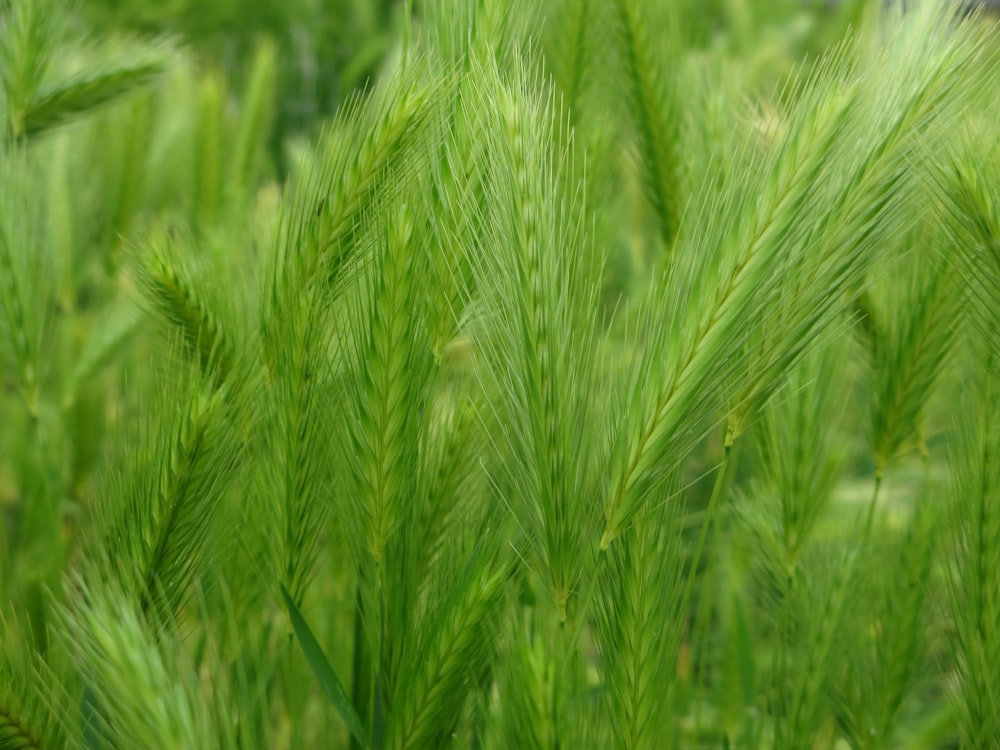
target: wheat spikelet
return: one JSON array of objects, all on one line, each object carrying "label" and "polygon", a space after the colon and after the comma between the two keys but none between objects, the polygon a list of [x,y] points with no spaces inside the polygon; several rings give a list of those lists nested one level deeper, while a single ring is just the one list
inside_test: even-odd
[{"label": "wheat spikelet", "polygon": [[145,301],[152,309],[182,340],[189,355],[196,361],[204,375],[221,383],[225,382],[231,373],[234,363],[233,345],[202,290],[192,277],[190,270],[177,259],[173,249],[177,244],[167,233],[156,233],[149,236],[145,243],[145,256],[138,258],[137,279],[145,297]]}]

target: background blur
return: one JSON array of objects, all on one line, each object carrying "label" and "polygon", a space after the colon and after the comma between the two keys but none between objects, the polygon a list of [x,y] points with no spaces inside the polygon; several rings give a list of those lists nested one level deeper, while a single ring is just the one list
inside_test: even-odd
[{"label": "background blur", "polygon": [[[272,144],[279,167],[286,164],[280,147],[291,135],[315,135],[321,122],[328,118],[349,95],[363,88],[397,46],[403,32],[407,7],[419,24],[422,0],[252,0],[159,0],[80,0],[81,20],[91,30],[99,32],[130,30],[144,35],[173,34],[189,45],[200,64],[223,73],[237,91],[246,80],[254,52],[262,43],[272,43],[277,47],[279,77]],[[857,24],[870,0],[670,0],[687,6],[686,43],[745,59],[747,72],[759,85],[768,89],[799,60],[823,49],[849,26]]]}]

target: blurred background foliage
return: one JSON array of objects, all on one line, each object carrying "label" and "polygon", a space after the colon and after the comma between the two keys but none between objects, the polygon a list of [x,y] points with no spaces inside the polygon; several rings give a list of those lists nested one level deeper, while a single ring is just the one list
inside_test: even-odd
[{"label": "blurred background foliage", "polygon": [[261,43],[273,44],[277,50],[276,113],[274,145],[292,133],[313,133],[321,119],[329,117],[346,98],[366,83],[397,44],[402,27],[403,3],[392,0],[271,0],[249,3],[234,0],[177,0],[149,3],[114,0],[81,0],[80,9],[89,26],[100,29],[127,29],[146,34],[173,34],[185,38],[202,62],[215,67],[237,86],[244,84],[252,69],[252,62]]},{"label": "blurred background foliage", "polygon": [[[260,0],[249,4],[238,0],[166,0],[146,3],[135,0],[77,0],[81,29],[179,36],[190,46],[198,65],[216,70],[238,89],[246,84],[261,45],[274,46],[276,74],[273,129],[269,142],[274,156],[281,160],[280,146],[294,135],[313,135],[347,98],[365,87],[386,59],[397,51],[408,12],[419,26],[423,0]],[[758,0],[677,0],[683,7],[684,43],[709,54],[739,59],[747,82],[768,90],[799,61],[818,53],[840,37],[848,27],[859,23],[869,3],[865,0],[776,0],[765,2]],[[557,28],[559,2],[547,2],[544,25]],[[597,16],[607,12],[606,4],[594,2],[587,11]]]},{"label": "blurred background foliage", "polygon": [[[0,296],[4,314],[0,457],[0,610],[19,613],[33,648],[44,656],[69,563],[82,557],[81,532],[134,446],[117,436],[142,434],[149,411],[170,423],[174,405],[159,381],[164,343],[193,350],[207,371],[221,354],[252,351],[253,342],[179,341],[167,322],[208,331],[244,332],[262,307],[259,277],[288,217],[282,199],[308,193],[323,153],[314,145],[396,59],[407,35],[434,34],[424,23],[441,0],[164,0],[0,1],[3,73],[0,152]],[[852,535],[852,519],[871,497],[872,478],[894,471],[883,495],[889,526],[922,542],[877,553],[919,579],[928,572],[933,521],[907,510],[943,484],[945,440],[954,395],[979,366],[952,336],[956,279],[902,263],[871,283],[851,312],[859,335],[809,355],[793,378],[794,394],[752,427],[745,456],[728,479],[735,497],[778,498],[764,514],[726,516],[692,604],[703,650],[684,654],[678,671],[712,703],[703,723],[750,736],[748,709],[777,627],[794,628],[793,603],[768,601],[782,585],[766,577],[784,566],[793,572],[806,536],[823,545]],[[867,0],[677,0],[668,14],[655,2],[643,2],[644,61],[619,54],[587,57],[583,76],[568,46],[612,49],[618,40],[585,41],[588,34],[621,34],[623,3],[540,0],[510,37],[534,45],[587,152],[587,197],[602,209],[594,218],[594,241],[607,256],[602,301],[608,312],[648,294],[651,271],[663,264],[687,201],[707,178],[732,168],[733,142],[751,132],[765,145],[781,136],[783,84],[876,10]],[[928,693],[903,708],[914,746],[932,747],[952,730],[953,716],[921,716],[923,706],[943,703],[934,691],[952,676],[942,664],[941,639],[930,638],[913,662],[934,675],[919,687]],[[885,694],[860,650],[833,675],[845,719],[881,709],[874,697]],[[722,435],[700,442],[684,469],[690,537],[701,522],[722,448]],[[314,711],[309,729],[275,729],[286,747],[342,730],[335,717],[316,718],[308,681],[287,679],[286,704]],[[320,626],[329,646],[350,622],[350,586],[328,560],[321,595],[341,603]],[[953,241],[922,220],[918,204],[903,256],[911,259]],[[970,142],[995,140],[998,95],[990,106],[969,114]],[[601,343],[612,363],[628,360],[628,319],[609,315],[614,334]],[[811,475],[781,463],[790,423],[800,429]],[[617,85],[629,64],[653,74],[651,98]],[[911,365],[920,376],[899,387],[899,362],[915,340],[931,362]],[[803,624],[790,642],[804,650],[833,626],[819,618]],[[817,592],[783,592],[817,600],[848,585],[833,576]],[[776,625],[758,626],[748,612],[774,605]],[[245,582],[255,574],[229,561],[227,580]],[[347,651],[331,649],[339,672],[349,672]],[[847,608],[860,634],[870,625],[863,613]],[[870,591],[880,617],[895,606]],[[665,144],[686,144],[680,153],[656,153]],[[794,508],[780,502],[810,487]],[[651,152],[665,172],[648,175]],[[775,560],[759,561],[760,549],[775,551]],[[168,318],[183,308],[195,321]],[[150,299],[177,303],[157,310]],[[642,125],[666,137],[649,139]],[[252,613],[255,601],[233,605]],[[275,637],[266,624],[260,642]]]}]

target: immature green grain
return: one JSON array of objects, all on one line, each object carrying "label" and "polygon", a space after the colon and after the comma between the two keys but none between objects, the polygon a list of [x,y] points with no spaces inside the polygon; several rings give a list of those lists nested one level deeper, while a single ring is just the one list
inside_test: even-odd
[{"label": "immature green grain", "polygon": [[80,592],[79,599],[65,611],[61,636],[75,658],[99,717],[91,729],[103,743],[113,747],[151,748],[210,747],[220,746],[195,678],[178,642],[168,633],[154,628],[127,595],[113,584],[102,585],[77,579],[74,583]]},{"label": "immature green grain", "polygon": [[[618,21],[616,31],[619,36],[620,54],[629,115],[639,141],[639,163],[646,195],[657,219],[661,241],[666,248],[672,247],[683,204],[681,193],[679,141],[681,110],[676,101],[676,92],[667,89],[663,82],[675,85],[676,70],[665,70],[666,64],[677,66],[676,58],[667,58],[667,64],[653,54],[654,48],[647,37],[648,16],[653,15],[654,4],[643,0],[615,0]],[[668,55],[675,55],[680,39],[671,33],[663,43]]]},{"label": "immature green grain", "polygon": [[871,438],[877,478],[881,475],[902,450],[911,445],[919,446],[922,438],[923,416],[940,374],[948,363],[955,339],[955,322],[959,317],[960,294],[954,283],[951,266],[944,255],[921,253],[896,274],[889,276],[886,283],[872,290],[873,295],[882,291],[883,305],[869,310],[870,352],[873,397],[871,413]]},{"label": "immature green grain", "polygon": [[803,552],[808,548],[816,524],[828,505],[831,493],[841,472],[843,460],[842,414],[850,395],[846,387],[850,381],[844,365],[848,360],[848,338],[828,341],[808,353],[790,374],[783,392],[777,395],[762,416],[757,434],[760,462],[758,486],[766,506],[756,511],[766,513],[783,548],[786,574],[793,575]]},{"label": "immature green grain", "polygon": [[874,573],[856,587],[856,595],[863,605],[857,608],[844,628],[853,635],[853,647],[845,648],[847,667],[837,688],[838,720],[853,747],[871,749],[893,747],[894,734],[903,722],[903,706],[919,680],[929,642],[928,623],[929,583],[932,579],[936,536],[943,517],[929,502],[918,509],[905,530],[884,549],[869,547],[867,567]]},{"label": "immature green grain", "polygon": [[581,229],[583,210],[570,169],[571,157],[556,134],[559,126],[550,97],[531,92],[531,73],[520,67],[509,85],[488,69],[490,88],[483,88],[496,102],[484,101],[481,109],[494,113],[500,125],[491,142],[491,167],[486,202],[488,221],[482,251],[472,258],[474,279],[492,318],[476,343],[488,372],[491,407],[505,431],[500,442],[511,452],[510,480],[517,493],[515,513],[535,549],[535,563],[544,574],[557,610],[565,619],[568,600],[576,588],[586,561],[583,532],[594,507],[588,480],[594,448],[589,431],[581,428],[590,420],[590,393],[596,377],[593,362],[598,268]]},{"label": "immature green grain", "polygon": [[358,98],[345,107],[338,124],[325,138],[320,153],[321,167],[310,179],[293,224],[289,228],[291,242],[286,246],[301,255],[295,261],[307,283],[316,280],[329,284],[337,281],[352,250],[353,234],[378,194],[383,201],[393,185],[403,184],[405,175],[417,173],[421,163],[419,147],[426,147],[429,133],[426,128],[439,96],[446,96],[449,84],[441,78],[428,80],[429,75],[420,63],[406,64],[384,85],[378,87],[369,98]]},{"label": "immature green grain", "polygon": [[[423,431],[420,474],[418,481],[420,514],[412,534],[418,546],[415,579],[420,582],[449,552],[453,534],[463,534],[466,520],[481,513],[480,498],[484,489],[479,471],[479,462],[486,449],[487,441],[479,427],[473,383],[467,382],[468,376],[460,371],[463,365],[454,361],[471,355],[458,350],[471,348],[471,342],[463,337],[442,351],[442,368],[446,373],[437,376],[446,382],[438,382],[430,399],[426,426]],[[453,367],[459,372],[447,372]]]},{"label": "immature green grain", "polygon": [[0,194],[0,330],[4,336],[0,348],[10,365],[29,415],[36,419],[43,398],[41,393],[48,358],[46,345],[51,332],[54,285],[51,278],[56,274],[47,249],[41,206],[34,191],[43,189],[44,182],[38,180],[29,154],[21,150],[6,151],[0,145],[0,170],[7,179]]},{"label": "immature green grain", "polygon": [[593,37],[597,28],[595,21],[603,20],[595,14],[599,9],[593,7],[592,0],[560,0],[554,9],[545,31],[549,46],[548,62],[553,72],[553,78],[564,98],[564,102],[571,124],[579,122],[583,99],[591,78],[597,57]]},{"label": "immature green grain", "polygon": [[215,385],[201,384],[195,377],[162,387],[160,395],[147,407],[143,433],[127,448],[122,466],[104,482],[97,510],[97,528],[89,546],[87,573],[96,580],[117,581],[151,622],[166,624],[178,618],[192,582],[223,552],[224,527],[233,521],[226,494],[241,453],[240,435],[230,420],[233,401]]},{"label": "immature green grain", "polygon": [[73,188],[70,176],[73,148],[71,137],[63,137],[52,142],[52,154],[45,173],[46,214],[49,218],[46,234],[50,248],[49,252],[56,278],[53,291],[60,311],[74,311],[77,305],[77,288],[81,275],[81,262],[76,248],[79,241],[79,224],[78,209],[72,196]]},{"label": "immature green grain", "polygon": [[377,217],[390,206],[418,165],[417,148],[425,147],[432,100],[431,87],[407,64],[368,98],[359,98],[346,107],[333,131],[328,135],[283,219],[278,246],[265,280],[263,318],[266,378],[275,385],[275,413],[284,499],[280,559],[286,584],[295,599],[301,596],[312,563],[322,509],[325,434],[331,429],[320,417],[324,410],[321,399],[336,358],[343,354],[345,366],[356,371],[360,381],[347,404],[349,435],[353,442],[346,456],[356,492],[348,519],[363,558],[382,565],[386,544],[398,525],[400,504],[413,472],[399,465],[400,451],[416,451],[412,423],[417,404],[411,387],[420,388],[409,369],[414,351],[411,266],[406,234],[411,231],[410,218],[388,230]]},{"label": "immature green grain", "polygon": [[351,424],[352,441],[356,462],[353,468],[366,551],[377,567],[385,564],[384,556],[389,540],[404,519],[404,503],[412,494],[412,483],[416,474],[418,414],[426,394],[424,390],[429,373],[427,352],[419,345],[421,304],[419,284],[425,259],[421,257],[421,248],[413,239],[412,221],[404,209],[392,214],[377,252],[382,256],[368,269],[371,300],[367,303],[368,321],[356,321],[354,332],[360,379],[356,412]]},{"label": "immature green grain", "polygon": [[478,4],[469,2],[456,2],[452,0],[425,0],[421,4],[421,12],[424,19],[424,30],[429,50],[449,67],[468,63],[472,31],[476,26]]},{"label": "immature green grain", "polygon": [[[539,463],[541,524],[546,531],[547,553],[551,567],[559,567],[562,542],[558,537],[567,527],[563,445],[557,431],[555,399],[559,385],[554,376],[554,344],[550,328],[555,322],[547,305],[548,279],[543,276],[543,227],[538,223],[543,217],[540,201],[544,194],[530,181],[538,175],[536,170],[545,168],[529,150],[545,148],[543,143],[531,143],[530,120],[532,114],[525,112],[520,97],[511,96],[501,103],[501,117],[512,173],[504,176],[512,180],[510,196],[513,238],[517,244],[514,258],[519,286],[522,292],[520,315],[522,366],[527,379],[526,410],[531,420],[535,454]],[[553,570],[553,588],[559,608],[565,608],[565,598],[572,584],[563,571]]]},{"label": "immature green grain", "polygon": [[996,574],[1000,559],[1000,432],[995,428],[1000,414],[1000,386],[995,359],[987,358],[988,365],[970,389],[972,396],[967,402],[972,408],[965,410],[961,443],[953,461],[953,477],[949,507],[952,528],[947,581],[949,588],[956,655],[957,685],[955,695],[962,747],[993,748],[1000,733],[1000,586]]},{"label": "immature green grain", "polygon": [[[654,311],[663,317],[649,322],[657,327],[647,352],[634,371],[627,435],[618,440],[601,547],[606,549],[637,510],[644,496],[658,482],[657,475],[670,467],[664,460],[675,452],[680,457],[704,432],[718,396],[713,390],[731,379],[746,339],[770,316],[773,300],[780,299],[778,290],[764,291],[781,283],[775,268],[794,248],[803,230],[801,206],[811,200],[811,187],[823,170],[854,97],[853,86],[838,86],[800,115],[799,129],[783,146],[776,159],[754,165],[754,171],[739,178],[746,182],[763,181],[760,199],[746,205],[742,193],[707,197],[708,212],[732,217],[736,228],[746,227],[740,236],[725,232],[685,233],[679,241],[678,260],[655,293],[666,309]],[[773,350],[760,354],[772,365],[752,373],[756,382],[771,385],[772,379],[763,375],[789,348],[801,345],[802,327],[814,322],[824,309],[813,300],[802,300],[796,316],[776,321],[768,342]],[[692,269],[684,265],[692,255],[722,258],[719,268],[707,263]],[[829,295],[841,268],[832,266],[830,284],[822,290],[816,285],[807,290],[813,295]],[[701,250],[686,250],[684,241],[719,243]],[[675,297],[687,300],[687,310],[676,304]],[[694,278],[683,277],[693,271]]]},{"label": "immature green grain", "polygon": [[128,235],[137,208],[140,204],[147,181],[146,164],[149,145],[152,102],[151,95],[140,95],[133,101],[122,118],[123,137],[118,154],[120,169],[115,192],[115,200],[110,212],[111,244],[106,262],[109,268],[117,267],[124,238]]},{"label": "immature green grain", "polygon": [[440,156],[433,164],[433,171],[430,175],[427,236],[433,240],[434,248],[430,253],[431,277],[431,340],[436,359],[443,360],[446,348],[458,353],[474,351],[474,345],[460,346],[461,341],[471,341],[466,329],[468,321],[463,319],[468,312],[463,299],[463,289],[472,282],[469,256],[475,245],[482,218],[477,208],[483,204],[485,190],[484,177],[487,161],[486,139],[482,137],[475,110],[475,103],[479,95],[477,82],[474,76],[463,74],[456,85],[456,95],[445,109],[441,127],[444,131]]},{"label": "immature green grain", "polygon": [[452,593],[425,625],[424,636],[409,655],[397,684],[398,695],[393,702],[395,709],[389,723],[386,747],[396,749],[437,748],[448,742],[460,719],[468,691],[488,665],[491,655],[493,635],[500,604],[505,597],[510,575],[507,566],[495,567],[483,549],[477,549],[460,580],[451,588]]},{"label": "immature green grain", "polygon": [[42,750],[45,746],[41,740],[36,739],[34,732],[22,723],[24,721],[20,717],[20,712],[14,707],[9,707],[0,704],[0,745],[13,750],[32,749]]},{"label": "immature green grain", "polygon": [[[372,661],[373,690],[378,684],[387,696],[392,696],[399,663],[409,640],[419,583],[416,577],[419,539],[414,536],[422,511],[417,502],[425,496],[417,483],[420,458],[421,427],[430,384],[432,358],[426,341],[425,246],[408,205],[386,207],[371,248],[366,248],[356,288],[347,293],[349,309],[341,325],[343,330],[345,365],[350,371],[351,387],[347,395],[347,437],[345,457],[349,479],[342,509],[359,573],[358,596]],[[370,715],[381,696],[373,696],[368,702]]]},{"label": "immature green grain", "polygon": [[995,302],[1000,294],[1000,191],[993,176],[1000,172],[1000,147],[982,148],[978,139],[973,144],[965,144],[966,153],[944,169],[942,177],[945,187],[948,226],[954,245],[958,250],[958,270],[970,304],[966,307],[995,354],[1000,356],[1000,338],[996,321],[1000,320]]},{"label": "immature green grain", "polygon": [[221,432],[229,427],[222,424],[221,405],[217,397],[200,395],[193,396],[187,413],[182,416],[169,446],[159,486],[159,508],[144,510],[151,515],[147,520],[143,569],[142,605],[144,610],[154,606],[175,614],[194,572],[193,567],[212,530],[212,520],[219,515],[220,479],[234,458],[220,453],[220,449],[233,447],[221,441]]},{"label": "immature green grain", "polygon": [[664,738],[672,735],[671,700],[677,677],[676,662],[685,623],[683,604],[686,589],[694,583],[684,584],[684,564],[678,518],[674,506],[662,505],[658,510],[643,518],[612,548],[602,578],[598,640],[602,659],[601,671],[607,694],[614,733],[619,747],[632,749],[668,747],[672,744]]},{"label": "immature green grain", "polygon": [[[902,189],[909,162],[932,136],[940,137],[961,114],[966,97],[974,93],[969,81],[978,48],[964,28],[949,29],[946,11],[923,8],[902,20],[899,35],[878,52],[878,79],[855,72],[844,47],[829,57],[805,83],[795,86],[785,136],[773,153],[738,161],[728,183],[736,190],[710,188],[679,234],[677,258],[654,297],[654,335],[632,378],[629,424],[617,440],[602,549],[618,535],[664,472],[686,455],[711,425],[719,401],[736,393],[748,404],[772,393],[808,343],[838,317],[842,294],[856,291],[883,244],[902,224]],[[749,345],[761,347],[746,368],[742,354]]]},{"label": "immature green grain", "polygon": [[830,711],[828,692],[834,668],[839,658],[836,648],[841,636],[841,626],[850,610],[857,572],[854,558],[848,555],[834,555],[832,559],[819,561],[812,574],[816,577],[793,594],[793,601],[784,606],[801,608],[799,613],[788,615],[794,623],[792,633],[784,633],[793,637],[796,649],[802,649],[797,656],[786,663],[786,668],[795,672],[778,673],[778,679],[787,681],[776,688],[780,695],[784,691],[784,704],[777,706],[774,748],[788,750],[813,746],[829,719]]},{"label": "immature green grain", "polygon": [[516,747],[528,750],[544,750],[556,744],[557,733],[555,720],[554,695],[555,666],[546,645],[529,622],[530,614],[510,622],[509,632],[503,633],[498,650],[496,673],[496,689],[499,699],[486,734],[492,741],[491,747]]},{"label": "immature green grain", "polygon": [[120,299],[111,303],[98,315],[79,351],[73,367],[65,381],[63,396],[65,405],[69,406],[75,402],[81,391],[100,371],[108,366],[127,349],[140,326],[144,315],[135,305]]},{"label": "immature green grain", "polygon": [[[269,187],[251,207],[242,193],[260,172],[269,108],[289,93],[274,91],[275,47],[259,47],[243,95],[230,102],[219,79],[185,76],[178,91],[213,105],[178,118],[170,95],[148,113],[156,133],[147,144],[141,117],[119,123],[130,170],[37,193],[30,174],[47,164],[51,187],[81,143],[77,128],[15,144],[30,169],[2,171],[4,200],[0,229],[1,391],[34,384],[31,412],[0,396],[0,596],[0,608],[32,609],[51,558],[84,566],[52,595],[72,603],[46,653],[71,699],[56,699],[43,678],[0,668],[0,745],[36,746],[50,716],[65,716],[69,747],[341,747],[350,742],[266,594],[280,581],[303,608],[339,675],[355,664],[354,704],[374,747],[740,747],[913,746],[942,690],[954,685],[954,728],[972,748],[996,742],[996,534],[980,496],[996,494],[989,426],[1000,419],[982,396],[965,408],[987,412],[955,464],[948,560],[930,555],[934,523],[845,557],[816,543],[851,548],[848,495],[861,468],[838,461],[843,420],[852,425],[869,404],[841,398],[849,350],[835,348],[852,300],[869,291],[879,332],[890,389],[873,377],[882,419],[875,452],[886,465],[922,431],[927,346],[957,315],[925,304],[936,266],[874,265],[881,255],[898,255],[915,210],[932,217],[944,197],[966,296],[954,295],[997,347],[996,168],[980,155],[997,128],[986,116],[938,191],[914,191],[931,158],[950,164],[956,126],[982,111],[962,72],[973,50],[961,25],[921,8],[808,68],[775,97],[773,120],[748,136],[734,85],[764,54],[811,44],[812,11],[790,1],[741,17],[738,2],[680,9],[650,0],[433,0],[403,4],[404,50],[341,115],[295,170],[280,209]],[[45,0],[0,0],[0,130],[66,83],[54,32],[63,4]],[[200,219],[198,248],[156,234],[120,283],[138,280],[147,315],[107,301],[116,262],[100,263],[112,224],[125,233],[136,197],[155,227],[169,215]],[[673,249],[650,290],[625,268],[602,302],[625,290],[649,297],[641,317],[599,325],[597,248],[623,258],[651,232]],[[706,470],[720,422],[761,447],[732,477],[743,526],[716,512],[729,485],[729,443],[707,516],[687,515],[672,482]],[[632,134],[649,209],[637,213],[611,172],[623,123]],[[722,562],[766,573],[730,617],[712,588]],[[937,601],[916,584],[948,570],[952,612],[943,629],[920,632]],[[232,278],[215,267],[237,268],[261,282],[249,316],[229,314]],[[95,490],[78,476],[75,441],[112,456]],[[545,11],[551,82],[538,75],[531,21]],[[91,111],[67,93],[38,136]],[[711,579],[681,553],[691,529],[712,560]],[[696,47],[662,18],[705,18]],[[924,636],[955,646],[925,676]],[[58,307],[44,290],[53,249],[62,261]],[[747,30],[768,26],[761,52],[738,54]],[[0,634],[0,664],[31,652]],[[691,70],[701,71],[706,102],[691,106]],[[78,530],[94,526],[94,546],[72,555]],[[38,461],[21,438],[27,424],[47,455]],[[997,360],[976,351],[975,373],[993,374]],[[110,67],[70,58],[88,80]],[[682,633],[689,599],[706,615]],[[317,41],[305,18],[293,44]],[[35,23],[46,32],[11,56]],[[163,395],[154,405],[142,397],[159,378]],[[23,711],[25,696],[42,698],[44,711]],[[150,318],[161,325],[151,335],[133,336]],[[680,200],[682,180],[705,188]],[[75,655],[75,668],[58,666],[61,651]],[[220,135],[235,110],[232,144]],[[85,207],[108,206],[95,225]],[[918,674],[929,690],[906,692]]]},{"label": "immature green grain", "polygon": [[184,344],[188,355],[197,363],[205,377],[224,383],[231,373],[235,357],[232,341],[224,330],[217,314],[189,268],[178,257],[176,249],[181,244],[168,233],[158,232],[150,235],[145,242],[144,252],[137,260],[137,279],[147,304],[167,326],[171,334],[177,335]]},{"label": "immature green grain", "polygon": [[[837,677],[841,720],[848,727],[853,721],[864,740],[859,747],[871,747],[879,732],[889,732],[907,680],[896,657],[882,649],[889,643],[901,647],[909,665],[913,656],[908,647],[919,624],[913,620],[923,599],[919,580],[912,580],[918,562],[929,563],[926,545],[919,556],[915,545],[904,553],[893,552],[892,564],[873,560],[864,549],[855,563],[824,560],[817,557],[816,525],[830,506],[830,499],[843,465],[843,405],[849,402],[847,363],[851,340],[845,337],[827,342],[807,353],[789,376],[785,390],[777,394],[767,406],[758,429],[761,465],[754,493],[738,505],[752,535],[751,547],[766,574],[763,590],[769,592],[765,610],[775,616],[777,627],[773,659],[775,674],[773,710],[781,747],[796,747],[818,731],[830,709],[822,695]],[[832,617],[840,617],[841,650],[854,652],[845,661],[860,670],[843,682],[828,650],[831,633],[820,634],[820,623],[810,615],[824,596],[836,597],[838,577],[830,583],[828,567],[842,564],[896,571],[876,581],[911,581],[902,598],[893,598],[885,611],[866,605],[826,602]],[[855,599],[868,603],[868,589],[859,577],[847,583]],[[832,594],[823,586],[834,585]]]},{"label": "immature green grain", "polygon": [[171,52],[167,46],[151,46],[137,50],[133,60],[96,64],[82,73],[42,88],[26,108],[15,134],[29,139],[36,138],[45,133],[103,105],[116,100],[150,83],[163,72],[169,60]]},{"label": "immature green grain", "polygon": [[982,336],[972,348],[976,366],[967,378],[964,417],[959,423],[960,442],[952,458],[952,485],[948,507],[951,526],[948,582],[957,670],[954,698],[962,747],[992,748],[1000,734],[1000,588],[995,574],[1000,546],[1000,432],[995,428],[1000,415],[1000,335],[1000,307],[997,303],[1000,285],[1000,198],[996,186],[1000,152],[995,146],[984,154],[975,147],[948,171],[950,228],[961,254],[959,268],[966,288],[970,313]]},{"label": "immature green grain", "polygon": [[64,694],[50,677],[45,664],[31,645],[18,625],[0,617],[0,728],[0,748],[15,750],[48,750],[64,746],[68,738],[64,729],[72,723],[67,717],[58,715],[58,711],[68,711]]},{"label": "immature green grain", "polygon": [[325,458],[329,456],[325,436],[329,428],[322,398],[323,386],[329,375],[330,365],[321,348],[321,330],[322,316],[315,289],[303,291],[295,300],[295,307],[285,311],[285,327],[265,332],[267,349],[276,353],[276,367],[270,381],[268,406],[272,429],[267,432],[274,460],[265,462],[264,469],[269,478],[264,494],[269,496],[272,487],[281,487],[280,503],[267,498],[267,505],[274,513],[277,548],[275,552],[279,578],[296,602],[301,602],[317,555],[322,522],[328,512],[324,490]]},{"label": "immature green grain", "polygon": [[58,16],[45,0],[13,3],[4,8],[3,26],[0,30],[0,88],[4,101],[5,116],[4,139],[9,133],[16,137],[24,133],[26,114],[42,83],[48,70],[58,37]]}]

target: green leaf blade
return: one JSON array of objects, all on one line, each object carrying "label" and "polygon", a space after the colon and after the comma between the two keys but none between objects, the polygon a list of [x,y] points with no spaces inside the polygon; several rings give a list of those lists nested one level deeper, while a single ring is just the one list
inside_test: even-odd
[{"label": "green leaf blade", "polygon": [[354,710],[349,697],[342,683],[326,657],[308,625],[288,591],[282,583],[281,592],[285,603],[297,638],[308,663],[323,689],[355,738],[363,748],[370,747],[363,727],[359,718]]}]

